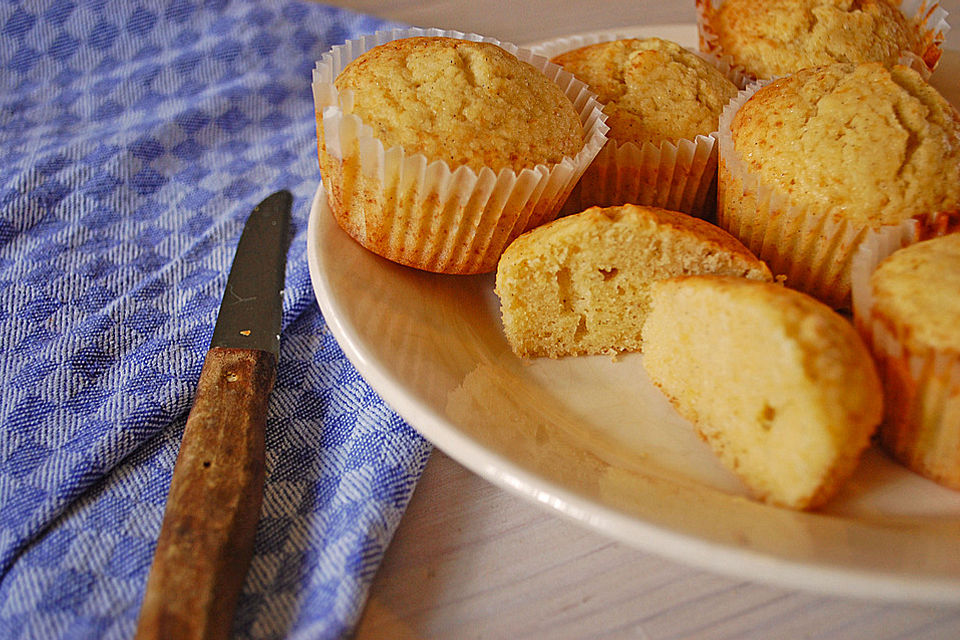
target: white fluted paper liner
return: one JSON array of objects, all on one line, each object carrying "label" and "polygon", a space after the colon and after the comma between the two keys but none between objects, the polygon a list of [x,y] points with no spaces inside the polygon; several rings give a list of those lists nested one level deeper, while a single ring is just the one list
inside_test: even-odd
[{"label": "white fluted paper liner", "polygon": [[960,353],[929,349],[919,352],[908,347],[897,334],[897,328],[874,313],[874,298],[870,279],[879,264],[895,251],[915,241],[918,233],[918,226],[913,220],[902,223],[900,235],[869,232],[854,257],[852,271],[852,287],[854,322],[872,353],[884,388],[884,420],[878,432],[880,443],[887,451],[908,468],[935,481],[955,489],[960,489]]},{"label": "white fluted paper liner", "polygon": [[716,138],[712,134],[697,136],[694,140],[682,139],[675,144],[665,140],[658,145],[647,142],[641,146],[631,142],[620,144],[610,139],[585,172],[570,197],[564,211],[581,210],[591,206],[609,206],[630,203],[662,207],[709,219],[714,213],[713,201],[708,197],[715,182],[717,166]]},{"label": "white fluted paper liner", "polygon": [[[734,147],[730,125],[737,111],[757,91],[771,80],[753,82],[728,104],[721,115],[718,135],[719,163],[717,225],[736,237],[766,264],[776,276],[785,276],[785,285],[809,294],[837,309],[849,309],[851,294],[851,264],[854,253],[870,228],[851,224],[844,216],[823,213],[790,204],[785,196],[763,183],[760,177],[748,167]],[[875,233],[899,238],[903,231],[899,224],[876,227]]]},{"label": "white fluted paper liner", "polygon": [[871,275],[882,261],[897,250],[913,243],[917,236],[917,221],[909,220],[900,224],[898,233],[882,233],[876,230],[871,230],[867,232],[863,241],[855,254],[851,268],[852,309],[857,323],[868,317],[873,305],[873,295],[869,280]]},{"label": "white fluted paper liner", "polygon": [[[926,79],[930,77],[940,59],[946,35],[950,28],[948,21],[948,12],[935,0],[903,0],[899,6],[902,13],[916,23],[921,31],[925,50],[922,56],[910,51],[903,52],[898,62],[915,70]],[[714,55],[739,73],[745,82],[739,86],[744,89],[748,83],[756,78],[736,63],[731,56],[724,53],[717,34],[710,25],[709,16],[721,7],[725,0],[696,0],[699,47],[703,51]]]},{"label": "white fluted paper liner", "polygon": [[[610,139],[581,178],[564,208],[564,212],[571,213],[593,206],[608,206],[630,203],[662,207],[709,219],[713,217],[715,206],[712,196],[716,177],[717,157],[715,132],[706,133],[691,139],[680,139],[676,143],[665,141],[658,145],[648,142],[641,145],[629,142],[623,143]],[[560,38],[536,45],[531,50],[548,58],[552,58],[562,53],[595,44],[637,37],[605,32]],[[741,71],[712,55],[687,47],[690,51],[708,62],[740,88],[745,81]]]},{"label": "white fluted paper liner", "polygon": [[[606,142],[607,120],[595,96],[584,84],[543,56],[493,38],[447,30],[414,28],[383,31],[336,46],[318,61],[312,77],[321,153],[324,144],[335,168],[323,176],[332,208],[340,226],[365,247],[393,261],[431,271],[447,273],[485,273],[495,269],[500,254],[512,240],[526,230],[555,218],[581,175]],[[353,111],[353,92],[338,93],[333,81],[347,64],[369,49],[396,39],[419,36],[447,37],[495,44],[542,71],[549,79],[557,83],[574,104],[584,129],[584,146],[578,154],[551,166],[541,165],[515,172],[508,168],[497,172],[485,167],[477,173],[465,165],[451,169],[444,161],[430,162],[424,155],[409,153],[398,147],[387,149]]]}]

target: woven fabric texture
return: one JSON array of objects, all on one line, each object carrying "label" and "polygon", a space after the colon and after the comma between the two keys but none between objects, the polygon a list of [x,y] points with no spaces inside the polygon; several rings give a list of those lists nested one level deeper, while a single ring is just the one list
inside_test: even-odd
[{"label": "woven fabric texture", "polygon": [[207,2],[184,0],[4,0],[0,6],[0,450],[0,638],[128,638],[133,634],[176,455],[239,235],[250,210],[267,195],[283,187],[294,193],[293,234],[288,258],[279,367],[267,423],[267,481],[253,560],[234,627],[238,638],[335,638],[350,634],[362,607],[370,581],[430,453],[430,446],[383,403],[349,363],[326,327],[312,292],[306,259],[306,221],[319,178],[310,78],[314,62],[333,45],[391,24],[312,2],[227,0]]}]

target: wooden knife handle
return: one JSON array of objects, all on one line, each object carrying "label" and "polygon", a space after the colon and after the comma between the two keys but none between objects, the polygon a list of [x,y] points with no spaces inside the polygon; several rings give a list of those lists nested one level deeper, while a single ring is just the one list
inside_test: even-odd
[{"label": "wooden knife handle", "polygon": [[214,347],[208,352],[201,373],[194,404],[188,417],[171,484],[168,500],[139,618],[137,639],[226,638],[230,635],[235,608],[250,562],[263,493],[264,471],[264,434],[268,400],[276,375],[276,355],[266,351]]}]

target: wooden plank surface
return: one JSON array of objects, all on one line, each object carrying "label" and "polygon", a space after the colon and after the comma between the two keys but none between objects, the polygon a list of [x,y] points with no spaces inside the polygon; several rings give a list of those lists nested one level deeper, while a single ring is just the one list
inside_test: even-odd
[{"label": "wooden plank surface", "polygon": [[501,0],[335,0],[327,3],[416,26],[450,29],[481,34],[517,44],[522,44],[584,31],[600,30],[622,25],[694,23],[696,16],[694,0],[527,0],[520,2]]},{"label": "wooden plank surface", "polygon": [[439,451],[435,451],[376,577],[355,638],[361,639],[478,638],[548,638],[552,640],[607,638],[729,640],[751,639],[908,640],[944,640],[960,638],[960,608],[872,603],[771,587],[704,572],[609,540],[505,492],[468,471]]},{"label": "wooden plank surface", "polygon": [[[646,640],[772,638],[825,638],[842,640],[960,639],[960,607],[902,606],[833,597],[742,581],[703,571],[619,544],[499,489],[436,450],[374,582],[356,637],[360,640],[386,638],[638,638]],[[418,26],[446,28],[478,33],[521,44],[573,33],[640,24],[693,23],[695,16],[694,1],[650,0],[528,0],[520,3],[501,0],[335,0],[331,4]],[[960,0],[944,0],[954,22],[960,21]],[[947,36],[951,47],[960,50],[960,25]]]}]

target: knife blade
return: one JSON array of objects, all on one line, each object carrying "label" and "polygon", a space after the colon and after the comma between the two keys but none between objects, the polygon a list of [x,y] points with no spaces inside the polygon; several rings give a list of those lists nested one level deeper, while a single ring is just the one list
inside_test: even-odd
[{"label": "knife blade", "polygon": [[194,402],[185,427],[139,617],[136,637],[141,640],[165,638],[226,638],[230,635],[235,608],[252,556],[254,538],[262,500],[264,476],[264,437],[268,400],[276,375],[292,194],[285,190],[270,195],[251,212],[242,232],[228,277],[209,349],[204,360]]}]

